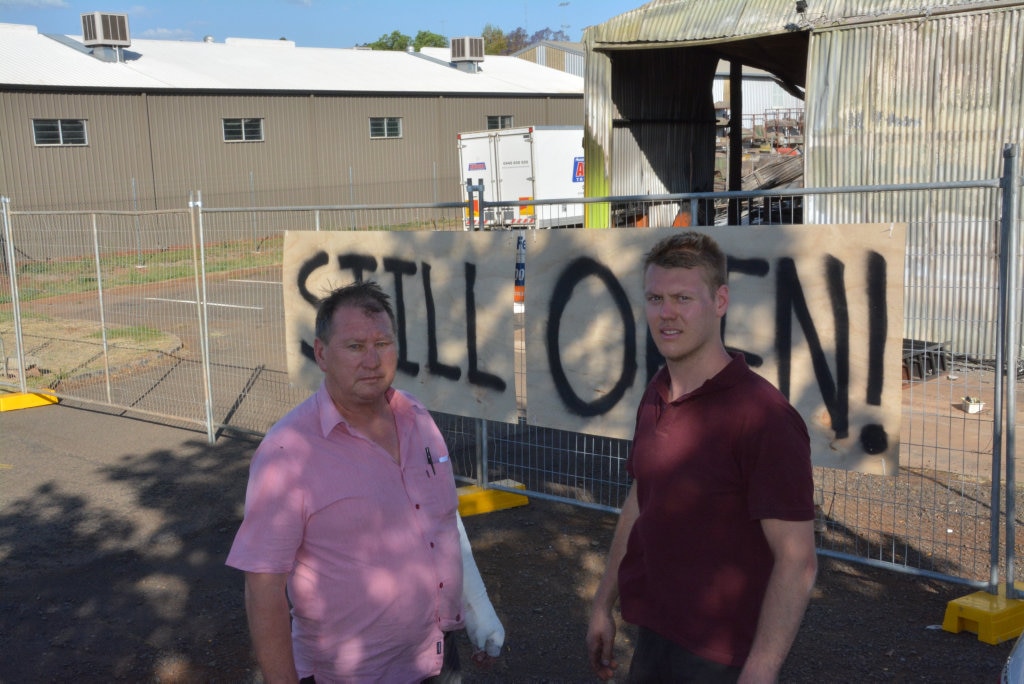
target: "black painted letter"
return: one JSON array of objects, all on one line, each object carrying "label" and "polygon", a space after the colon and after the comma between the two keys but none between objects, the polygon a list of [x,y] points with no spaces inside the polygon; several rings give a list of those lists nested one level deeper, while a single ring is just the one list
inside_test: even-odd
[{"label": "black painted letter", "polygon": [[[588,257],[580,257],[570,263],[555,283],[549,310],[546,335],[548,361],[555,387],[567,410],[579,416],[590,417],[607,413],[621,400],[627,390],[634,382],[637,370],[636,351],[636,327],[628,296],[609,268]],[[583,401],[571,387],[561,361],[559,351],[560,323],[575,286],[590,275],[600,279],[611,295],[624,324],[623,362],[619,380],[608,394],[591,402]]]}]

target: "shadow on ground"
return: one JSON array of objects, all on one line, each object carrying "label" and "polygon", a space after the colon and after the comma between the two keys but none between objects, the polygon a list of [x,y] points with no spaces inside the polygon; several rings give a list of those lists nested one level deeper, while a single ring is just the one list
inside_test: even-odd
[{"label": "shadow on ground", "polygon": [[[0,682],[258,682],[245,623],[240,573],[222,565],[240,519],[249,461],[256,441],[223,436],[211,446],[202,434],[67,406],[0,414],[3,445],[0,468]],[[584,645],[589,600],[599,578],[616,519],[614,515],[533,498],[525,507],[466,518],[478,564],[508,635],[505,652],[492,672],[478,673],[468,661],[469,645],[461,640],[467,682],[591,682]],[[995,681],[1012,643],[988,646],[969,633],[951,634],[938,629],[948,601],[970,592],[963,586],[822,558],[820,578],[803,627],[783,673],[782,682],[925,682]],[[632,629],[621,632],[619,654],[623,672],[628,666]]]},{"label": "shadow on ground", "polygon": [[[6,486],[0,516],[0,548],[3,568],[0,583],[0,680],[7,682],[48,681],[246,681],[252,676],[239,575],[222,564],[237,524],[253,441],[223,440],[213,447],[194,432],[190,436],[170,450],[162,447],[122,454],[106,462],[76,462],[64,473],[57,470],[25,492]],[[132,432],[135,421],[96,414],[111,429]],[[13,453],[2,458],[24,470]],[[55,460],[74,458],[74,454],[60,454]]]}]

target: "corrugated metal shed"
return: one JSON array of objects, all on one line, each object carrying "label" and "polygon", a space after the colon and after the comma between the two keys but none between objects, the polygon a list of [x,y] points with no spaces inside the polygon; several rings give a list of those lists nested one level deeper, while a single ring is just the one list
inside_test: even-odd
[{"label": "corrugated metal shed", "polygon": [[[656,0],[585,31],[588,59],[585,111],[588,195],[628,194],[642,177],[646,192],[679,192],[707,190],[708,167],[715,162],[705,146],[710,85],[708,54],[770,71],[791,86],[806,90],[805,186],[820,187],[969,180],[999,176],[1003,144],[1024,139],[1024,1],[945,0],[808,0],[808,10],[799,13],[793,0]],[[994,347],[993,316],[995,291],[977,287],[981,274],[994,274],[997,196],[986,192],[933,192],[912,194],[866,193],[808,199],[803,219],[809,223],[908,221],[906,336],[954,342],[957,351],[988,356]],[[665,60],[676,66],[676,77],[655,83],[643,81],[643,75]],[[667,103],[655,108],[632,84],[640,80]],[[607,224],[609,216],[588,215],[590,225]],[[961,257],[951,268],[950,253]]]},{"label": "corrugated metal shed", "polygon": [[[949,12],[975,11],[1015,5],[1020,3],[997,0],[811,0],[805,12],[798,12],[794,0],[655,0],[584,31],[584,43],[597,49],[661,45],[693,46],[710,43],[727,54],[736,51],[745,56],[744,63],[762,68],[802,84],[802,79],[795,78],[802,69],[800,56],[750,48],[750,41],[761,37],[763,46],[773,44],[770,38],[860,23],[895,21],[936,16]],[[725,45],[731,42],[742,42],[748,45]]]},{"label": "corrugated metal shed", "polygon": [[585,66],[584,47],[582,43],[576,43],[553,41],[540,41],[514,53],[512,56],[582,77],[585,72]]}]

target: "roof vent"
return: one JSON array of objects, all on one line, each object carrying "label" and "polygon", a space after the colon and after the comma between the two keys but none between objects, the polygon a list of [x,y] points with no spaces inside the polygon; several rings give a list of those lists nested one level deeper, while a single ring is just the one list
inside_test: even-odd
[{"label": "roof vent", "polygon": [[83,35],[83,42],[86,47],[129,47],[131,44],[128,25],[128,14],[94,12],[81,15]]},{"label": "roof vent", "polygon": [[480,62],[484,60],[484,41],[482,37],[458,37],[451,40],[451,58],[452,62]]}]

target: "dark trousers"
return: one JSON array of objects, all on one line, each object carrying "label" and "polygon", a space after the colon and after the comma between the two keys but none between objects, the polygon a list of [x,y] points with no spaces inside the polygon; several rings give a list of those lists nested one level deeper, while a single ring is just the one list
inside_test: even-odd
[{"label": "dark trousers", "polygon": [[639,627],[637,644],[632,658],[627,680],[628,684],[735,684],[739,677],[740,669],[700,658],[675,643],[644,627]]},{"label": "dark trousers", "polygon": [[[425,680],[423,684],[461,684],[461,668],[454,632],[446,632],[444,636],[444,652],[442,669],[439,674]],[[315,684],[315,677],[311,675],[300,680],[300,684]]]},{"label": "dark trousers", "polygon": [[462,679],[461,672],[461,668],[455,636],[455,632],[445,632],[444,637],[444,653],[441,673],[424,681],[424,684],[461,684]]}]

